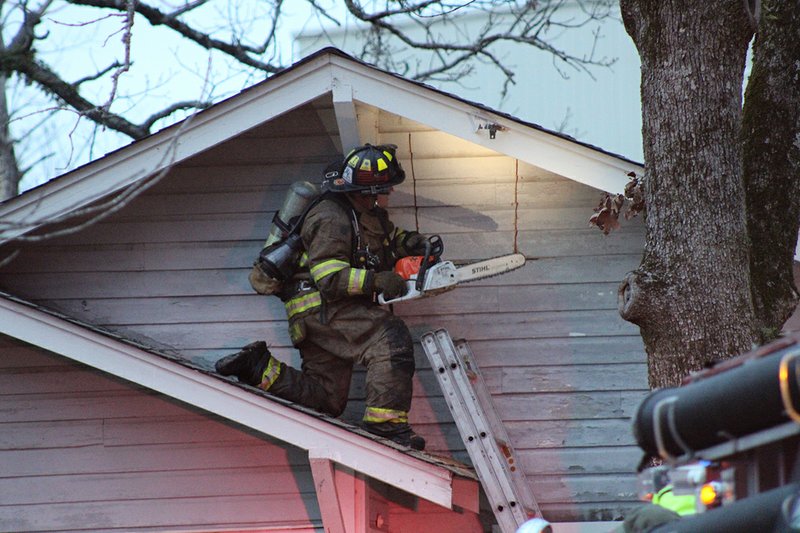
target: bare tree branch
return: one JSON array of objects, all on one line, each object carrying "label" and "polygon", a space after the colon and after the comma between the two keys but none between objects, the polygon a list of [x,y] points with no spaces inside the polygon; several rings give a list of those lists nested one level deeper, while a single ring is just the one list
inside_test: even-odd
[{"label": "bare tree branch", "polygon": [[[246,28],[235,27],[236,13],[228,13],[231,37],[225,40],[214,37],[215,31],[200,29],[188,21],[190,15],[211,4],[208,0],[184,0],[165,7],[139,0],[63,0],[74,8],[103,10],[92,21],[73,24],[44,18],[45,12],[54,5],[54,0],[21,1],[13,5],[14,16],[1,10],[11,4],[0,0],[1,29],[13,36],[7,48],[0,45],[0,74],[16,75],[58,102],[59,109],[71,111],[99,126],[119,132],[133,139],[139,139],[149,134],[155,123],[179,111],[206,108],[210,103],[199,100],[172,103],[137,124],[124,112],[110,111],[119,97],[121,78],[132,68],[131,45],[135,19],[144,18],[151,26],[166,28],[179,37],[215,53],[220,53],[238,63],[250,77],[259,73],[272,74],[285,68],[277,58],[278,31],[288,2],[280,0],[259,3],[261,34],[254,40]],[[591,66],[608,66],[612,61],[595,59],[593,52],[580,57],[552,45],[552,33],[576,28],[605,16],[601,8],[613,0],[572,0],[585,12],[583,16],[557,19],[554,15],[566,0],[390,0],[383,2],[345,0],[345,6],[355,19],[367,25],[366,42],[360,57],[383,68],[420,81],[457,81],[473,71],[475,61],[491,64],[504,77],[503,94],[514,81],[514,66],[508,64],[498,45],[502,43],[524,44],[551,53],[557,69],[568,66],[591,74]],[[65,81],[54,64],[43,61],[35,44],[48,36],[41,31],[43,21],[64,26],[81,27],[119,17],[124,19],[119,31],[109,33],[108,39],[121,33],[123,55],[108,66],[70,82]],[[343,25],[321,0],[305,0],[317,19]],[[471,33],[460,25],[461,14],[481,13],[486,23]],[[88,95],[97,80],[111,84],[102,103],[98,97]],[[456,36],[445,37],[442,28],[456,31]],[[276,54],[271,58],[263,57],[269,49]],[[365,6],[378,6],[371,13]],[[411,56],[404,52],[425,52]],[[265,28],[262,19],[270,26]]]},{"label": "bare tree branch", "polygon": [[[146,18],[152,26],[165,26],[175,31],[184,37],[209,50],[218,50],[244,64],[269,73],[278,72],[282,67],[265,63],[254,58],[250,54],[262,54],[271,41],[267,40],[259,47],[254,47],[239,43],[233,44],[216,39],[205,33],[198,31],[171,14],[164,13],[158,9],[138,1],[134,1],[134,7],[135,11]],[[127,10],[127,0],[66,0],[72,4],[123,11]],[[182,14],[189,10],[189,5],[178,13]],[[191,8],[196,7],[204,2],[197,2]]]},{"label": "bare tree branch", "polygon": [[[615,61],[606,59],[596,59],[592,56],[576,56],[554,46],[541,33],[554,27],[572,30],[604,17],[598,14],[596,5],[592,10],[583,9],[586,19],[578,21],[554,21],[554,13],[564,2],[547,2],[537,9],[528,5],[515,6],[513,2],[504,4],[510,8],[499,12],[497,2],[468,2],[477,9],[487,13],[488,21],[478,35],[472,38],[456,41],[434,36],[429,30],[430,22],[417,21],[425,31],[425,40],[411,38],[409,32],[388,21],[391,17],[406,16],[411,18],[418,17],[446,19],[448,14],[466,5],[462,2],[450,5],[441,1],[429,0],[416,3],[399,2],[400,9],[389,9],[369,14],[355,0],[345,0],[345,4],[350,13],[358,19],[371,25],[374,44],[384,44],[379,34],[386,32],[411,48],[435,53],[439,59],[439,65],[425,70],[419,70],[413,77],[421,81],[436,79],[442,74],[451,73],[472,59],[482,59],[495,66],[506,78],[506,83],[514,83],[514,72],[491,50],[492,46],[502,42],[525,44],[549,53],[568,66],[591,74],[590,66],[607,67]],[[371,46],[376,60],[392,61],[384,46]],[[442,9],[435,15],[423,15],[424,11],[435,6]],[[511,21],[498,22],[499,17],[511,17]]]},{"label": "bare tree branch", "polygon": [[199,110],[207,108],[212,104],[209,102],[196,101],[185,101],[173,103],[173,104],[152,115],[142,122],[141,127],[149,130],[154,123],[180,110],[197,109]]},{"label": "bare tree branch", "polygon": [[36,10],[31,10],[25,9],[23,14],[24,16],[23,22],[18,31],[6,49],[11,52],[22,51],[29,51],[32,46],[35,39],[35,34],[34,29],[41,21],[41,16],[51,4],[53,0],[47,0]]},{"label": "bare tree branch", "polygon": [[125,15],[125,24],[123,30],[122,42],[124,51],[124,60],[120,67],[115,70],[111,76],[112,86],[109,96],[106,102],[102,107],[105,111],[108,111],[115,99],[117,92],[121,75],[129,71],[131,64],[131,45],[132,31],[134,20],[134,8],[135,0],[126,0],[127,8]]},{"label": "bare tree branch", "polygon": [[330,14],[329,14],[327,10],[319,6],[316,0],[307,0],[308,4],[312,6],[317,14],[321,15],[324,18],[332,22],[337,26],[341,26],[341,22],[336,19]]},{"label": "bare tree branch", "polygon": [[122,66],[121,62],[116,61],[104,69],[97,72],[91,75],[88,75],[84,77],[72,82],[72,85],[76,88],[85,83],[98,80],[113,70],[118,68]]},{"label": "bare tree branch", "polygon": [[13,239],[22,242],[33,242],[45,240],[54,237],[72,234],[76,233],[119,211],[142,193],[157,183],[166,176],[171,169],[175,161],[176,150],[181,136],[192,122],[193,117],[188,117],[172,134],[163,156],[152,168],[161,170],[154,170],[149,175],[137,180],[118,194],[103,202],[67,213],[59,217],[39,219],[31,219],[21,222],[12,222],[0,220],[0,238],[4,231],[17,230],[33,230],[46,222],[49,225],[56,225],[82,219],[82,221],[64,228],[50,231],[40,235],[19,235]]},{"label": "bare tree branch", "polygon": [[172,18],[176,18],[181,15],[205,4],[209,1],[207,0],[196,0],[193,2],[188,2],[183,6],[168,14],[168,16]]},{"label": "bare tree branch", "polygon": [[0,56],[0,70],[7,72],[14,72],[39,85],[82,115],[98,123],[136,139],[146,136],[149,132],[140,126],[135,124],[120,116],[110,113],[102,107],[94,104],[82,96],[74,85],[66,82],[48,67],[42,63],[37,61],[29,54],[13,54],[7,53]]}]

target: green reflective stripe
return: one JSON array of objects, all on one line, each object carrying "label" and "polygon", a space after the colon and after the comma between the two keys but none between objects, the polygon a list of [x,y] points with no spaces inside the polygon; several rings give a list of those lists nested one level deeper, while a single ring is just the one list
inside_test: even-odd
[{"label": "green reflective stripe", "polygon": [[263,373],[261,382],[257,387],[266,391],[272,386],[279,376],[281,369],[280,362],[271,356],[268,365]]},{"label": "green reflective stripe", "polygon": [[298,267],[302,268],[307,266],[308,262],[308,256],[307,252],[304,251],[298,260]]},{"label": "green reflective stripe", "polygon": [[313,291],[299,296],[289,300],[285,303],[285,307],[287,314],[287,318],[291,319],[295,315],[321,305],[321,296],[319,291]]},{"label": "green reflective stripe", "polygon": [[293,344],[296,345],[304,339],[303,329],[301,327],[299,323],[291,324],[289,328],[290,338]]},{"label": "green reflective stripe", "polygon": [[322,279],[341,270],[350,266],[348,262],[334,259],[324,261],[313,266],[310,270],[313,280],[317,283]]},{"label": "green reflective stripe", "polygon": [[394,423],[408,423],[408,413],[404,411],[384,408],[371,407],[367,407],[363,419],[364,422],[377,423],[387,422]]},{"label": "green reflective stripe", "polygon": [[696,513],[696,497],[694,494],[678,495],[674,494],[672,485],[667,485],[658,492],[652,499],[652,503],[677,513],[682,516]]},{"label": "green reflective stripe", "polygon": [[349,275],[347,292],[351,295],[363,294],[367,271],[363,269],[351,268]]}]

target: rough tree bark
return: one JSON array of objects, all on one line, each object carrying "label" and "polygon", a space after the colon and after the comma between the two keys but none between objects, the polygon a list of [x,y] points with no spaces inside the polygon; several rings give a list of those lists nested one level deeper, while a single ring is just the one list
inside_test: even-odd
[{"label": "rough tree bark", "polygon": [[684,376],[711,361],[730,357],[750,348],[755,339],[750,274],[741,142],[742,102],[741,90],[747,49],[753,31],[745,4],[740,0],[719,0],[699,3],[692,0],[621,0],[622,19],[641,56],[644,158],[646,167],[645,196],[647,202],[645,251],[640,267],[627,276],[620,288],[620,312],[625,319],[639,325],[648,355],[650,386],[659,387],[674,385]]},{"label": "rough tree bark", "polygon": [[10,198],[16,194],[21,175],[17,161],[14,148],[14,144],[9,127],[10,120],[10,116],[6,94],[7,77],[0,72],[0,201]]},{"label": "rough tree bark", "polygon": [[757,341],[762,343],[773,339],[794,310],[798,301],[798,292],[794,284],[792,269],[800,219],[800,3],[795,1],[768,0],[762,2],[757,34],[753,47],[753,67],[748,82],[745,98],[742,135],[744,173],[747,203],[748,228],[751,241],[751,271],[753,300],[755,311]]}]

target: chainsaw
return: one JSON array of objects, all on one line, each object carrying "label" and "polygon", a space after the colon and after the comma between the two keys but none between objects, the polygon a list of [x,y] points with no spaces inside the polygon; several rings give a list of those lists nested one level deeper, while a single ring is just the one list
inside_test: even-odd
[{"label": "chainsaw", "polygon": [[521,254],[514,254],[488,259],[474,263],[456,267],[451,261],[441,260],[443,246],[439,235],[433,235],[429,240],[426,247],[424,256],[411,256],[398,259],[393,270],[406,280],[408,290],[405,295],[388,300],[384,298],[382,294],[378,295],[378,302],[383,305],[395,303],[435,295],[454,289],[458,284],[494,276],[508,272],[521,267],[525,264],[525,257]]}]

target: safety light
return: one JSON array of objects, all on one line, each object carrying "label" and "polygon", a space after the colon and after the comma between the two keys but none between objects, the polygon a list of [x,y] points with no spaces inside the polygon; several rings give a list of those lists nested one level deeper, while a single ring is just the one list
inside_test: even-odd
[{"label": "safety light", "polygon": [[699,492],[699,498],[701,503],[708,508],[717,505],[721,500],[721,485],[717,482],[710,482],[702,485]]}]

